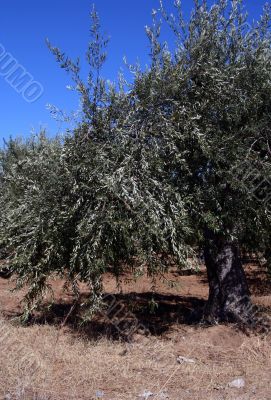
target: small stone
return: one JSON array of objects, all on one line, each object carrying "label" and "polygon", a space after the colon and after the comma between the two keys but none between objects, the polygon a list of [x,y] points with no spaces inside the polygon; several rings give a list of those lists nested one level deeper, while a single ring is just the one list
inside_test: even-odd
[{"label": "small stone", "polygon": [[219,390],[219,391],[224,389],[224,386],[220,385],[215,385],[214,388],[215,390]]},{"label": "small stone", "polygon": [[229,387],[231,388],[235,388],[240,389],[245,387],[245,380],[242,378],[238,378],[229,383]]},{"label": "small stone", "polygon": [[140,395],[138,396],[141,398],[145,400],[147,400],[152,396],[155,394],[153,393],[152,392],[148,390],[144,390],[144,392]]},{"label": "small stone", "polygon": [[169,395],[164,391],[160,392],[159,392],[157,396],[158,399],[161,400],[165,400],[169,399]]},{"label": "small stone", "polygon": [[181,364],[183,363],[187,363],[191,364],[195,363],[195,360],[187,358],[182,356],[178,356],[177,358],[177,362]]},{"label": "small stone", "polygon": [[106,394],[102,391],[98,390],[97,392],[96,390],[95,396],[96,394],[96,398],[100,399],[104,397],[105,395]]}]

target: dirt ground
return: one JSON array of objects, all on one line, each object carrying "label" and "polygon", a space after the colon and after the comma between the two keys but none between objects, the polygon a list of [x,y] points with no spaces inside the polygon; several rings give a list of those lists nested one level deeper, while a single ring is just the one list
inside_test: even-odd
[{"label": "dirt ground", "polygon": [[[82,400],[100,399],[105,400],[165,400],[271,400],[271,336],[268,329],[263,328],[257,333],[241,329],[234,325],[219,325],[208,327],[201,325],[199,321],[208,293],[208,286],[204,269],[195,275],[180,273],[174,270],[165,278],[177,280],[177,285],[174,289],[158,281],[155,296],[150,290],[151,282],[145,277],[134,282],[124,277],[119,289],[108,274],[104,281],[109,309],[95,317],[91,323],[80,325],[77,310],[73,308],[71,294],[62,292],[63,282],[57,280],[52,283],[55,293],[54,306],[44,307],[26,327],[19,326],[16,319],[21,311],[22,292],[11,293],[12,280],[0,279],[0,398],[7,400],[65,400],[71,399]],[[271,283],[263,269],[249,264],[246,269],[254,304],[258,305],[263,313],[271,318]],[[238,378],[244,379],[244,388],[230,388],[229,383]],[[82,285],[82,302],[87,291]],[[179,363],[178,356],[190,359]]]}]

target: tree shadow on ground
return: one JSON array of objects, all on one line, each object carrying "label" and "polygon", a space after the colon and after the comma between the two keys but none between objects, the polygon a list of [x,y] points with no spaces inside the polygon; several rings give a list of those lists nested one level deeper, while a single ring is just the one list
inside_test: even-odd
[{"label": "tree shadow on ground", "polygon": [[[194,297],[184,297],[176,295],[153,294],[151,291],[144,293],[110,294],[104,294],[104,302],[105,306],[103,310],[95,315],[91,321],[87,322],[83,322],[83,317],[84,309],[71,302],[63,303],[55,303],[49,306],[47,305],[42,306],[36,314],[32,316],[28,323],[31,324],[45,324],[54,325],[60,327],[64,326],[89,339],[94,339],[105,337],[114,340],[123,340],[127,341],[132,340],[133,336],[138,333],[142,333],[146,336],[150,335],[159,336],[169,331],[175,325],[183,324],[190,325],[199,323],[203,313],[205,300]],[[84,300],[83,295],[78,302],[80,305]]]}]

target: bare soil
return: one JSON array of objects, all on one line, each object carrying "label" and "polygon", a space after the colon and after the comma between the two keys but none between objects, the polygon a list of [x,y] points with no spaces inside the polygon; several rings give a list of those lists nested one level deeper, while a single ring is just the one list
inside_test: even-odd
[{"label": "bare soil", "polygon": [[[271,337],[269,328],[261,325],[254,331],[234,325],[205,326],[199,323],[208,293],[208,285],[204,268],[197,274],[179,273],[173,269],[165,278],[177,281],[177,287],[171,288],[162,281],[157,281],[155,294],[150,290],[152,283],[147,277],[142,277],[135,282],[128,276],[123,277],[119,289],[110,275],[105,275],[104,282],[109,309],[96,316],[91,323],[81,325],[79,310],[74,307],[71,293],[63,291],[63,282],[59,280],[52,281],[55,297],[53,305],[49,307],[45,304],[33,317],[28,326],[23,327],[18,324],[16,319],[22,310],[21,300],[24,292],[11,293],[12,278],[8,280],[0,279],[0,399],[63,400],[73,399],[134,400],[138,399],[159,400],[163,399],[176,400],[271,400]],[[271,284],[264,269],[253,265],[247,265],[246,270],[254,304],[261,308],[257,315],[260,323],[262,315],[271,319]],[[245,379],[245,387],[238,389],[229,387],[229,383],[237,378]],[[178,355],[195,361],[178,363]],[[81,289],[83,303],[88,291],[82,284]]]}]

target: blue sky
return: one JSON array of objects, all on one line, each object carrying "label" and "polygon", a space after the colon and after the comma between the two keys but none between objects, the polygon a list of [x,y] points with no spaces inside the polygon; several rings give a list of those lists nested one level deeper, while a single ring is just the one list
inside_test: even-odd
[{"label": "blue sky", "polygon": [[[2,2],[0,17],[0,49],[11,54],[14,58],[44,89],[42,96],[34,102],[26,102],[22,95],[18,93],[0,75],[0,144],[4,138],[28,135],[32,129],[37,130],[41,127],[46,127],[49,133],[53,135],[64,129],[64,126],[52,119],[45,105],[49,103],[68,111],[78,109],[78,99],[73,92],[67,91],[66,86],[71,84],[69,76],[59,68],[45,44],[45,38],[49,38],[52,44],[56,45],[72,57],[80,56],[83,60],[88,39],[89,23],[89,12],[93,2],[89,0],[14,0]],[[148,44],[143,27],[150,22],[152,9],[158,6],[158,0],[96,0],[95,2],[104,29],[111,37],[108,54],[108,59],[103,72],[104,77],[112,80],[116,78],[119,69],[123,64],[123,55],[127,57],[128,61],[132,63],[139,59],[142,65],[148,62]],[[245,1],[250,14],[250,19],[257,19],[261,12],[265,0],[249,0]],[[192,0],[183,0],[185,14],[188,16],[192,6]],[[164,0],[165,6],[170,6],[173,0]]]}]

